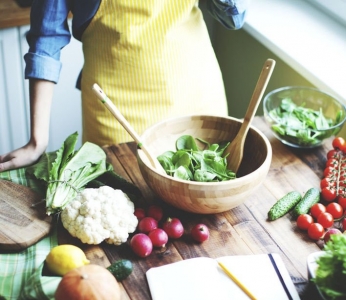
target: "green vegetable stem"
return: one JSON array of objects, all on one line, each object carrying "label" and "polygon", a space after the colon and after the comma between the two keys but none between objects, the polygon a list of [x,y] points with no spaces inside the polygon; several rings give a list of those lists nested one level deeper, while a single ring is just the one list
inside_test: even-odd
[{"label": "green vegetable stem", "polygon": [[102,148],[92,143],[86,142],[82,146],[78,151],[74,151],[78,136],[77,132],[67,137],[60,149],[55,152],[47,153],[43,154],[38,163],[31,167],[27,168],[27,172],[31,173],[37,178],[45,181],[47,185],[46,198],[46,211],[48,215],[58,212],[65,208],[68,203],[77,196],[78,192],[84,188],[88,182],[96,178],[107,171],[106,164],[106,155]]}]

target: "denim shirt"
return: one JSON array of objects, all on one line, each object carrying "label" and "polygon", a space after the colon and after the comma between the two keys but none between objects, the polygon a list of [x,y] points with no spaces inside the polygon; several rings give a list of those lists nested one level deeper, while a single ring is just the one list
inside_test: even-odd
[{"label": "denim shirt", "polygon": [[[73,15],[72,22],[72,34],[77,40],[81,40],[81,36],[98,10],[101,0],[34,0],[31,9],[31,26],[27,36],[27,40],[29,45],[29,51],[24,57],[26,65],[25,72],[25,79],[32,78],[48,80],[57,83],[59,78],[61,67],[60,57],[61,49],[69,43],[71,38],[71,34],[67,22],[70,11]],[[227,28],[234,30],[239,29],[243,26],[246,13],[248,0],[207,0],[207,9],[212,16]]]}]

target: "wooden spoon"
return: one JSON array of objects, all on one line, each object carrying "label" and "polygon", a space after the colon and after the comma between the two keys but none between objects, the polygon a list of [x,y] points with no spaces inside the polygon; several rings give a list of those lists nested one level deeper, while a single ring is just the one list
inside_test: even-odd
[{"label": "wooden spoon", "polygon": [[233,140],[225,150],[224,153],[226,157],[227,161],[227,168],[232,171],[236,173],[237,172],[243,157],[244,145],[248,130],[257,110],[258,106],[261,101],[264,92],[266,88],[270,78],[276,62],[272,59],[267,59],[263,67],[248,107],[242,124],[236,136]]},{"label": "wooden spoon", "polygon": [[160,174],[166,174],[163,168],[159,162],[148,150],[144,144],[140,141],[140,137],[113,103],[107,96],[101,88],[95,83],[92,88],[92,89],[101,102],[105,105],[114,116],[124,128],[131,136],[137,144],[138,147],[143,150],[153,168],[157,170]]}]

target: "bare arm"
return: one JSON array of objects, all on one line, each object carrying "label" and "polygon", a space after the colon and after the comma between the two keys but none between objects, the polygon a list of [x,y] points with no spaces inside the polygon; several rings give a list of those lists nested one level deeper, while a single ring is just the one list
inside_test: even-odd
[{"label": "bare arm", "polygon": [[49,81],[33,79],[30,79],[30,117],[31,121],[30,124],[31,128],[30,133],[30,139],[28,143],[22,147],[6,154],[0,156],[0,172],[3,171],[23,167],[35,163],[46,149],[49,141],[49,130],[51,106],[55,83]]}]

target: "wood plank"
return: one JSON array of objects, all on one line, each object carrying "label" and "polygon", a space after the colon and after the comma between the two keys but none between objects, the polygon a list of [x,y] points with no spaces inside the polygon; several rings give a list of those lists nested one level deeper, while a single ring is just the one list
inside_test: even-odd
[{"label": "wood plank", "polygon": [[112,145],[111,148],[112,153],[114,154],[121,163],[124,170],[127,174],[127,178],[140,189],[143,195],[145,203],[142,205],[147,206],[156,202],[159,201],[153,192],[144,181],[138,165],[136,154],[136,144],[134,143],[130,143],[118,145]]},{"label": "wood plank", "polygon": [[[280,254],[302,299],[316,299],[316,291],[308,284],[306,260],[308,254],[320,250],[319,245],[309,239],[306,234],[296,228],[294,218],[289,214],[273,222],[267,221],[267,213],[276,200],[287,192],[293,190],[297,190],[303,193],[310,187],[319,185],[321,170],[324,164],[323,159],[328,149],[328,145],[309,151],[298,151],[281,144],[272,134],[262,118],[255,118],[255,126],[267,135],[273,147],[273,158],[270,170],[264,183],[252,196],[241,205],[229,211],[220,214],[208,215],[191,214],[172,207],[156,197],[144,181],[137,164],[135,143],[131,143],[112,146],[105,148],[109,161],[114,167],[115,171],[126,179],[134,183],[143,193],[143,208],[155,202],[162,206],[165,212],[165,217],[178,217],[184,225],[185,233],[182,238],[169,241],[166,248],[162,250],[156,249],[148,258],[139,258],[132,251],[128,242],[119,246],[103,243],[99,246],[81,245],[69,238],[71,242],[81,246],[86,251],[87,255],[94,262],[105,266],[121,258],[129,259],[133,263],[134,269],[133,274],[122,282],[123,294],[124,299],[151,299],[145,273],[149,268],[162,265],[189,258],[201,256],[217,257],[225,255],[238,255],[275,252]],[[203,223],[207,225],[210,231],[210,238],[207,242],[200,244],[193,241],[189,234],[191,227],[197,223]]]},{"label": "wood plank", "polygon": [[[267,135],[273,147],[273,159],[270,171],[264,183],[252,197],[243,204],[225,213],[213,215],[201,215],[187,213],[163,204],[166,212],[181,219],[185,227],[185,235],[180,239],[169,242],[165,252],[155,252],[146,259],[139,259],[132,254],[128,245],[121,245],[116,252],[108,246],[103,249],[111,261],[126,257],[132,261],[138,271],[124,282],[124,286],[133,299],[151,299],[144,273],[152,266],[157,266],[184,259],[200,256],[218,257],[224,255],[229,255],[276,252],[280,254],[301,296],[307,294],[309,298],[313,293],[308,284],[306,264],[307,255],[320,249],[317,245],[295,227],[295,221],[290,214],[274,222],[267,222],[267,212],[279,197],[292,189],[304,192],[313,185],[319,185],[319,175],[314,172],[322,166],[324,162],[316,164],[327,150],[323,147],[309,152],[294,151],[274,138],[262,118],[256,120],[256,127]],[[147,203],[158,201],[144,182],[139,170],[135,154],[135,145],[130,145],[111,146],[113,153],[121,163],[130,179],[142,190],[146,191],[145,196]],[[198,244],[192,241],[188,233],[192,226],[198,222],[204,223],[209,227],[211,235],[209,242]],[[139,290],[138,285],[142,286]]]},{"label": "wood plank", "polygon": [[[298,283],[304,283],[296,286],[301,295],[308,287],[306,258],[311,253],[320,250],[320,246],[308,238],[306,233],[299,230],[296,226],[294,217],[290,214],[271,222],[267,221],[267,213],[273,204],[280,198],[288,192],[294,190],[298,191],[304,194],[309,188],[314,187],[319,188],[320,178],[316,171],[323,167],[324,161],[320,161],[325,155],[326,149],[321,147],[308,151],[302,151],[288,147],[277,140],[266,125],[263,119],[256,119],[256,127],[260,129],[267,136],[271,143],[273,148],[273,158],[271,167],[267,177],[259,192],[255,194],[251,201],[246,201],[245,204],[254,215],[260,226],[264,228],[270,238],[269,242],[266,247],[267,251],[272,251],[273,245],[280,252],[286,266],[292,278]],[[260,236],[264,239],[263,230],[252,237],[255,239]],[[245,226],[245,231],[249,228]]]}]

